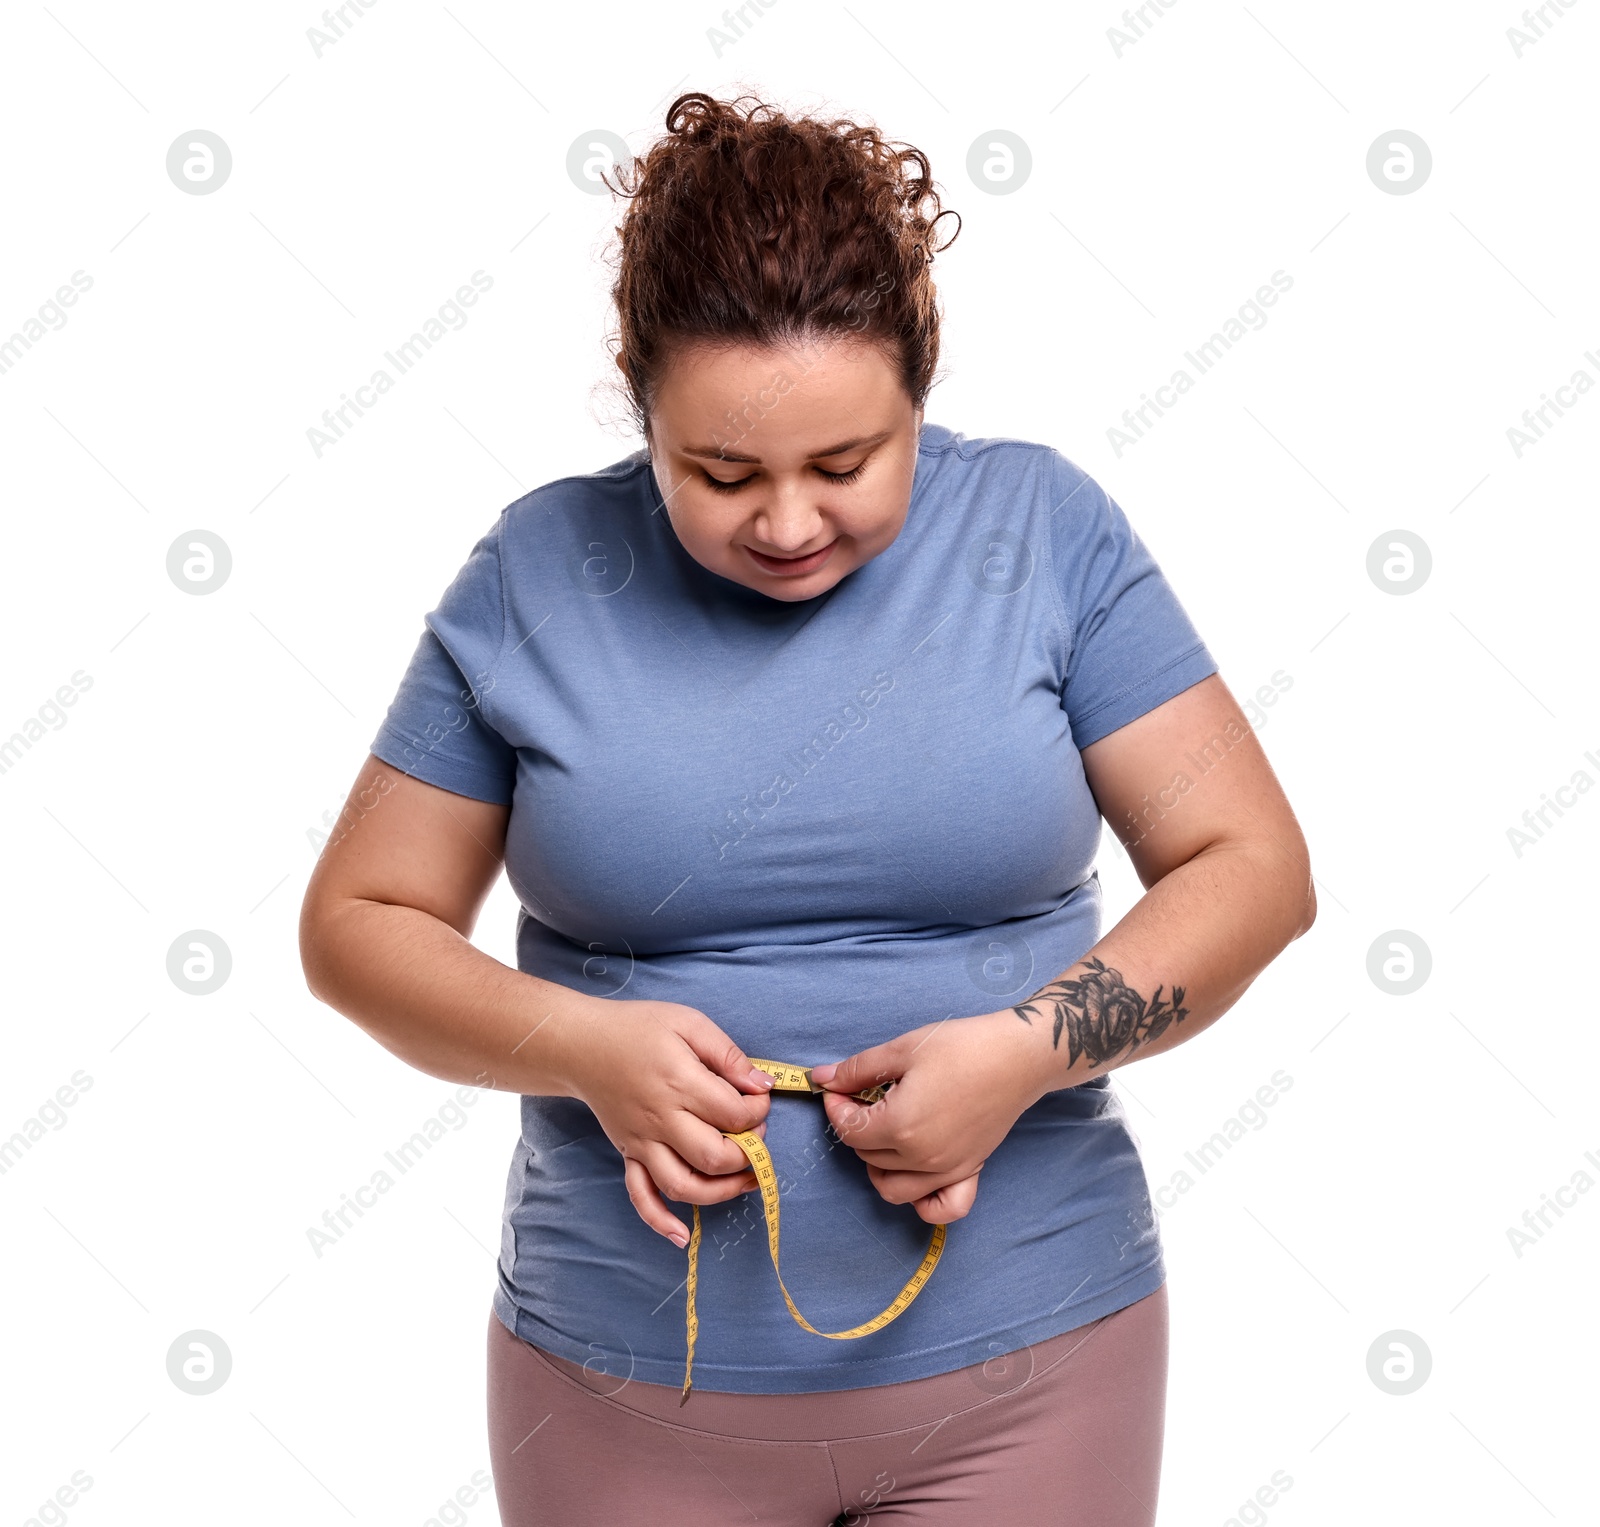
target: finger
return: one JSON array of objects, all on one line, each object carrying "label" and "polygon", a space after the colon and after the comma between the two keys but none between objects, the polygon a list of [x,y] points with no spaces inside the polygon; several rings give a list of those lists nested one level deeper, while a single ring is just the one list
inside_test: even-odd
[{"label": "finger", "polygon": [[752,1129],[767,1118],[771,1109],[771,1093],[766,1091],[754,1094],[740,1093],[731,1090],[722,1079],[702,1069],[690,1085],[690,1109],[703,1121],[721,1131],[735,1132]]},{"label": "finger", "polygon": [[692,1009],[685,1009],[678,1032],[705,1067],[741,1093],[759,1094],[770,1091],[774,1081],[768,1074],[753,1066],[741,1048],[711,1019]]},{"label": "finger", "polygon": [[940,1189],[925,1197],[914,1201],[916,1212],[926,1222],[934,1224],[946,1224],[966,1216],[972,1210],[978,1188],[978,1173]]},{"label": "finger", "polygon": [[923,1031],[919,1029],[859,1052],[840,1061],[811,1067],[812,1080],[832,1092],[848,1094],[899,1079]]},{"label": "finger", "polygon": [[[672,1151],[690,1170],[707,1177],[718,1177],[730,1173],[750,1171],[748,1159],[738,1144],[722,1131],[708,1124],[688,1109],[679,1109],[666,1116],[656,1135],[657,1141]],[[765,1121],[758,1121],[758,1127],[764,1131]]]},{"label": "finger", "polygon": [[698,1171],[668,1146],[654,1141],[643,1144],[638,1155],[658,1193],[676,1201],[706,1205],[723,1202],[754,1189],[757,1185],[754,1173],[745,1160],[741,1169],[718,1174],[708,1174]]},{"label": "finger", "polygon": [[717,1130],[730,1132],[751,1129],[770,1113],[772,1093],[767,1089],[741,1092],[724,1077],[712,1071],[698,1053],[686,1045],[682,1068],[674,1070],[664,1083],[663,1096],[674,1100],[704,1122]]},{"label": "finger", "polygon": [[871,1150],[856,1148],[856,1153],[867,1167],[889,1172],[928,1175],[929,1169],[925,1161],[920,1162],[898,1149],[886,1148]]},{"label": "finger", "polygon": [[682,1248],[687,1246],[691,1234],[681,1219],[667,1207],[643,1162],[630,1157],[624,1159],[624,1178],[628,1197],[645,1224]]},{"label": "finger", "polygon": [[893,1170],[887,1170],[869,1165],[867,1169],[870,1182],[887,1203],[916,1205],[920,1215],[931,1222],[939,1222],[939,1213],[959,1209],[958,1217],[969,1212],[975,1198],[978,1172],[959,1174]]},{"label": "finger", "polygon": [[[830,1091],[822,1094],[823,1105],[830,1122],[841,1139],[860,1152],[884,1151],[894,1154],[894,1130],[907,1103],[895,1097],[896,1088],[876,1103],[865,1104],[843,1093]],[[887,1160],[885,1166],[899,1163]]]}]

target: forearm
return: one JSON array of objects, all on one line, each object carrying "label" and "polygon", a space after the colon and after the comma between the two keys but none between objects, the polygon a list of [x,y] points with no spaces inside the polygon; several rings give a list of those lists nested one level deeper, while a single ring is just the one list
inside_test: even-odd
[{"label": "forearm", "polygon": [[1082,1083],[1134,1060],[1170,1049],[1204,1030],[1233,1005],[1270,961],[1311,924],[1315,908],[1308,869],[1274,844],[1227,844],[1200,852],[1155,883],[1121,921],[1065,973],[1010,1010],[1032,1033],[1029,1063],[1038,1067],[1042,1093]]},{"label": "forearm", "polygon": [[416,908],[357,898],[344,898],[308,907],[301,924],[302,962],[311,993],[349,1018],[406,1063],[442,1079],[530,1095],[572,1095],[567,1062],[569,1042],[599,1000],[508,967],[483,952],[444,921]]}]

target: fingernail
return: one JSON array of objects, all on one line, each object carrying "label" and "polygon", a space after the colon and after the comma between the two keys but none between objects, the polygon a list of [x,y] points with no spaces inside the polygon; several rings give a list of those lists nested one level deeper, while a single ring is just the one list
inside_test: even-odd
[{"label": "fingernail", "polygon": [[687,1246],[689,1239],[689,1234],[680,1230],[669,1233],[669,1239],[682,1250]]},{"label": "fingernail", "polygon": [[820,1084],[825,1084],[833,1079],[838,1063],[828,1063],[810,1068],[812,1080]]},{"label": "fingernail", "polygon": [[771,1089],[774,1085],[774,1077],[759,1068],[751,1067],[750,1079],[758,1085],[766,1089]]}]

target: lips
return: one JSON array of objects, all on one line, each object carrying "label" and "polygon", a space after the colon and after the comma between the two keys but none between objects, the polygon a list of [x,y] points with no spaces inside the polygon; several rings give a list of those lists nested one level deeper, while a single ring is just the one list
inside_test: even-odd
[{"label": "lips", "polygon": [[761,570],[777,576],[800,576],[820,568],[831,554],[836,541],[812,553],[798,558],[779,558],[766,555],[746,546],[746,552]]}]

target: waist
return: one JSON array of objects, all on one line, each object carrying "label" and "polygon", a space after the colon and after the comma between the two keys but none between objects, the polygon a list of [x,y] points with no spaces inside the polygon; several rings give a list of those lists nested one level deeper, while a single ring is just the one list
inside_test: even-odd
[{"label": "waist", "polygon": [[[1025,1112],[985,1165],[973,1212],[953,1226],[938,1270],[916,1301],[887,1327],[850,1344],[819,1341],[789,1320],[771,1268],[761,1210],[754,1194],[704,1209],[696,1381],[708,1389],[753,1392],[842,1389],[947,1371],[1068,1329],[1149,1291],[1160,1272],[1159,1238],[1142,1168],[1119,1098],[1106,1084],[1054,1092]],[[518,1335],[550,1351],[646,1382],[682,1386],[685,1254],[643,1224],[626,1196],[621,1159],[586,1106],[572,1098],[524,1098],[523,1131],[511,1166],[501,1263],[502,1309],[517,1309]],[[905,1206],[882,1201],[857,1156],[828,1133],[809,1099],[775,1097],[766,1138],[782,1181],[784,1278],[807,1315],[821,1329],[846,1329],[880,1309],[925,1252],[929,1227]]]},{"label": "waist", "polygon": [[645,954],[619,940],[577,944],[526,915],[518,926],[518,968],[588,995],[619,1000],[671,1001],[693,1007],[710,1017],[749,1055],[776,1055],[804,1066],[834,1060],[931,1022],[992,1012],[1022,1002],[1077,961],[1099,938],[1101,905],[1098,880],[1090,879],[1050,913],[986,927],[799,942],[749,943],[725,949],[687,949]]}]

